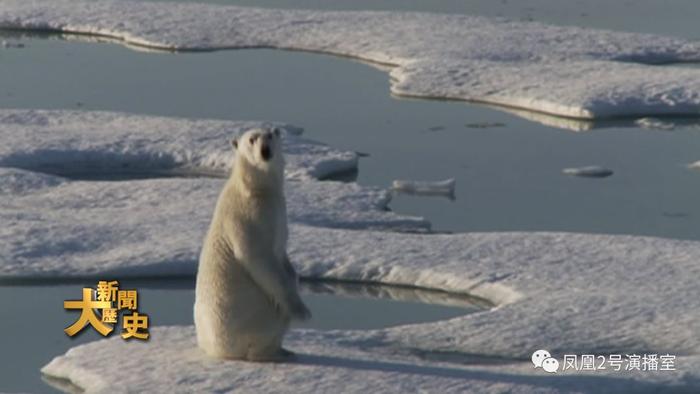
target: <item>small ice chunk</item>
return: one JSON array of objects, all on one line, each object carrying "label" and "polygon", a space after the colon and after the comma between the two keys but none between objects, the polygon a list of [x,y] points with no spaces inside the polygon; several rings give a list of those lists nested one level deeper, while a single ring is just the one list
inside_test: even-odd
[{"label": "small ice chunk", "polygon": [[445,130],[445,127],[443,126],[435,126],[427,128],[429,129],[427,130],[431,131],[440,131]]},{"label": "small ice chunk", "polygon": [[640,118],[635,121],[636,125],[642,128],[653,130],[664,130],[669,131],[674,129],[676,125],[672,122],[664,121],[658,118],[650,117],[643,117],[645,118]]},{"label": "small ice chunk", "polygon": [[406,194],[421,195],[425,195],[429,196],[434,195],[446,196],[454,200],[455,192],[455,185],[456,181],[453,177],[448,179],[439,181],[423,181],[401,180],[394,180],[392,184],[392,189],[395,191]]},{"label": "small ice chunk", "polygon": [[16,42],[4,40],[0,42],[0,47],[5,48],[24,48],[25,45],[23,43],[19,42]]},{"label": "small ice chunk", "polygon": [[487,128],[494,128],[505,127],[505,124],[500,122],[478,122],[476,123],[471,123],[465,124],[465,127],[470,128],[482,129]]},{"label": "small ice chunk", "polygon": [[614,172],[612,170],[599,166],[584,166],[586,167],[572,168],[566,168],[562,170],[562,173],[566,175],[585,177],[604,178],[613,175]]}]

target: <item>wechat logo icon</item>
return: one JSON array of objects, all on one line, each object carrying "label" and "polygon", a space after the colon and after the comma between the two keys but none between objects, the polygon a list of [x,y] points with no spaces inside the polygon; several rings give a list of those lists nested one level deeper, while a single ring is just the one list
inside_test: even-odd
[{"label": "wechat logo icon", "polygon": [[559,364],[558,360],[552,357],[550,353],[546,350],[541,349],[534,352],[531,357],[532,362],[535,368],[541,368],[545,371],[549,373],[556,373],[559,368]]}]

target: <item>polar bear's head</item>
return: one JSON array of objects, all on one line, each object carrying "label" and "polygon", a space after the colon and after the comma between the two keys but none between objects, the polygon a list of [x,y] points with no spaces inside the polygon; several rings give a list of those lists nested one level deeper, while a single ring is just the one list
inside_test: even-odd
[{"label": "polar bear's head", "polygon": [[271,128],[256,128],[247,131],[241,136],[232,140],[232,144],[237,153],[236,154],[238,158],[244,160],[246,164],[250,165],[259,170],[267,172],[283,170],[284,164],[282,152],[281,133],[279,128],[273,127]]}]

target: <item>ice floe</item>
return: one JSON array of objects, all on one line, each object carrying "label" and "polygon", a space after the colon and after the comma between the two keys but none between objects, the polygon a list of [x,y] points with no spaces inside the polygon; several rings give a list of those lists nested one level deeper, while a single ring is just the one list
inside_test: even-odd
[{"label": "ice floe", "polygon": [[135,176],[148,173],[203,174],[224,177],[230,167],[232,157],[230,139],[248,128],[275,124],[283,127],[286,132],[284,148],[287,163],[286,174],[287,179],[325,178],[336,173],[355,169],[357,165],[357,154],[331,148],[326,145],[300,137],[301,129],[272,122],[240,122],[209,120],[195,120],[105,112],[22,110],[0,110],[0,166],[59,174],[68,174],[89,171],[97,173],[130,173]]},{"label": "ice floe", "polygon": [[[145,390],[175,389],[175,383],[195,391],[229,390],[320,391],[341,383],[348,391],[401,392],[409,387],[430,391],[541,392],[581,391],[586,392],[691,392],[700,388],[700,340],[696,334],[700,328],[700,316],[695,312],[700,305],[700,290],[695,282],[700,272],[700,243],[643,237],[552,233],[411,234],[327,229],[305,226],[293,226],[290,253],[302,275],[413,285],[474,294],[496,301],[497,308],[439,322],[410,325],[370,331],[336,331],[292,330],[285,345],[300,354],[298,362],[276,366],[209,360],[196,349],[193,327],[161,327],[153,330],[150,344],[125,343],[120,337],[77,347],[50,362],[42,371],[50,376],[63,378],[90,391],[102,391],[120,384]],[[629,371],[563,372],[549,376],[528,361],[532,351],[545,348],[561,361],[564,354],[675,354],[675,371]],[[106,351],[122,368],[107,368],[97,361]],[[156,367],[137,373],[145,362]]]},{"label": "ice floe", "polygon": [[[118,274],[123,277],[192,275],[195,271],[199,250],[219,192],[223,186],[223,180],[206,178],[171,178],[108,182],[73,181],[63,178],[16,169],[0,167],[0,215],[3,225],[0,229],[0,278],[59,278],[93,276],[100,274]],[[430,223],[420,218],[400,216],[385,209],[390,197],[386,191],[337,182],[309,182],[287,181],[288,214],[290,222],[329,227],[390,229],[409,231],[426,231]]]},{"label": "ice floe", "polygon": [[664,130],[669,131],[675,129],[676,125],[672,122],[665,121],[661,119],[649,117],[643,117],[645,118],[640,118],[635,121],[636,125],[642,128],[656,130]]},{"label": "ice floe", "polygon": [[0,47],[3,48],[23,48],[25,47],[24,43],[13,41],[2,40],[1,42],[0,40]]},{"label": "ice floe", "polygon": [[[47,375],[66,379],[89,392],[120,392],[124,391],[155,392],[210,392],[229,392],[238,391],[288,393],[312,392],[381,393],[430,392],[453,393],[473,392],[486,393],[559,393],[563,392],[636,393],[691,392],[693,376],[669,372],[611,374],[608,370],[583,374],[562,373],[547,377],[541,370],[535,371],[531,362],[515,362],[472,355],[453,355],[454,362],[450,362],[450,354],[434,358],[420,352],[399,356],[375,352],[382,347],[381,332],[296,330],[287,335],[286,345],[298,352],[298,362],[285,364],[262,364],[207,359],[196,349],[194,327],[162,327],[151,330],[152,336],[148,343],[127,343],[117,337],[76,347],[63,356],[56,358],[41,370]],[[691,370],[700,366],[696,358],[681,358]],[[105,354],[109,355],[109,363],[118,363],[120,368],[105,368]]]},{"label": "ice floe", "polygon": [[573,176],[595,178],[601,178],[608,177],[614,174],[614,171],[604,167],[600,166],[584,166],[586,167],[570,168],[566,168],[562,170],[562,174]]},{"label": "ice floe", "polygon": [[467,128],[477,129],[498,128],[507,126],[503,123],[497,122],[477,122],[475,123],[469,123],[465,124],[466,129]]},{"label": "ice floe", "polygon": [[261,47],[302,50],[348,56],[391,67],[392,92],[398,95],[460,99],[520,108],[562,116],[588,119],[624,116],[649,116],[675,114],[698,115],[700,111],[700,69],[657,64],[700,61],[700,42],[645,34],[627,33],[471,16],[399,12],[339,12],[266,9],[200,4],[115,1],[86,2],[62,0],[5,0],[0,11],[0,27],[83,33],[112,37],[134,45],[171,50],[204,50]]},{"label": "ice floe", "polygon": [[454,178],[451,178],[439,181],[423,181],[401,180],[394,180],[391,187],[393,191],[405,194],[432,196],[445,196],[452,199],[455,199],[455,184],[456,182]]},{"label": "ice floe", "polygon": [[[202,121],[100,112],[0,110],[0,136],[4,142],[0,151],[0,209],[3,225],[0,233],[0,277],[55,277],[88,276],[103,272],[121,272],[128,276],[193,274],[199,247],[224,180],[210,177],[187,178],[170,176],[174,174],[205,174],[224,177],[232,156],[229,141],[239,131],[265,123],[257,122]],[[396,215],[387,208],[391,195],[388,191],[349,183],[316,181],[317,177],[355,168],[357,159],[354,153],[336,150],[322,144],[298,137],[299,130],[285,125],[287,132],[284,144],[288,165],[286,188],[290,222],[329,227],[423,231],[429,229],[429,222],[421,218]],[[54,175],[59,172],[74,175],[86,169],[107,179],[116,173],[133,177],[154,176],[163,172],[167,178],[129,179],[118,182],[77,181]],[[164,237],[163,229],[173,233],[171,237]]]}]

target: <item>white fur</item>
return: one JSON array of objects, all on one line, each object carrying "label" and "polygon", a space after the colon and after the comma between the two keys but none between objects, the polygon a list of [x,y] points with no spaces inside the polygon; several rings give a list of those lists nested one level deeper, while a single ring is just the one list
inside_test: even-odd
[{"label": "white fur", "polygon": [[[279,130],[255,129],[247,132],[239,139],[233,141],[237,154],[231,175],[219,197],[208,233],[205,239],[199,262],[194,313],[198,344],[208,354],[214,357],[264,361],[280,360],[291,354],[281,347],[282,339],[291,318],[309,318],[310,314],[298,294],[296,274],[286,256],[287,230],[286,210],[283,186],[284,163],[282,154]],[[271,155],[268,160],[263,157],[266,145]]]}]

